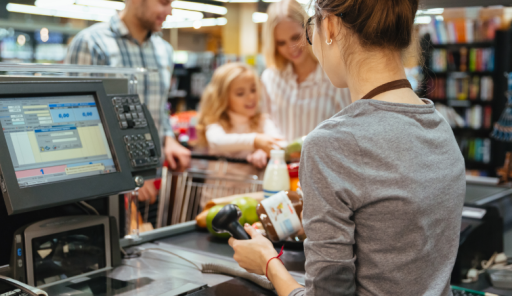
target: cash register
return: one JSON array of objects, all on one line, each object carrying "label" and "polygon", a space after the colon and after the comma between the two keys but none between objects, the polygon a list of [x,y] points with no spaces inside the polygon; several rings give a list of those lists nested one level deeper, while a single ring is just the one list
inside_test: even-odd
[{"label": "cash register", "polygon": [[[19,216],[43,212],[48,209],[77,202],[126,192],[142,186],[145,178],[154,178],[160,162],[161,147],[158,132],[147,108],[135,94],[109,95],[105,93],[102,81],[96,80],[78,81],[29,81],[0,83],[0,124],[2,128],[0,138],[0,159],[0,191],[5,205],[2,220],[8,228],[20,223]],[[54,217],[18,226],[14,233],[2,232],[2,245],[11,245],[9,278],[18,282],[12,289],[21,295],[31,295],[29,290],[22,291],[23,284],[39,288],[93,273],[111,269],[120,264],[119,236],[117,232],[117,221],[112,217],[75,215],[59,217],[58,211]]]}]

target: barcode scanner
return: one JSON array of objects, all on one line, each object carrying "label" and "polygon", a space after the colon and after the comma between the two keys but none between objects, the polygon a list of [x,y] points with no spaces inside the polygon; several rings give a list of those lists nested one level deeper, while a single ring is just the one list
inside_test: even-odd
[{"label": "barcode scanner", "polygon": [[239,222],[239,218],[241,217],[242,213],[239,207],[233,204],[228,204],[221,209],[216,215],[212,221],[212,227],[217,233],[221,233],[226,232],[230,233],[233,238],[241,240],[246,240],[250,239],[250,237]]}]

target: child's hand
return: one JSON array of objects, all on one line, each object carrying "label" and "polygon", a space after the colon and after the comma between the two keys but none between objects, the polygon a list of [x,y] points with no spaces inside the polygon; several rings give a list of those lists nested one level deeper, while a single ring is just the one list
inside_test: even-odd
[{"label": "child's hand", "polygon": [[259,149],[247,156],[247,161],[252,164],[256,167],[260,169],[266,167],[267,163],[267,155],[263,150]]},{"label": "child's hand", "polygon": [[276,138],[263,134],[257,134],[254,141],[254,146],[256,149],[260,149],[264,151],[268,155],[270,155],[270,150],[275,149],[275,147],[279,147],[278,142],[283,139],[280,139]]}]

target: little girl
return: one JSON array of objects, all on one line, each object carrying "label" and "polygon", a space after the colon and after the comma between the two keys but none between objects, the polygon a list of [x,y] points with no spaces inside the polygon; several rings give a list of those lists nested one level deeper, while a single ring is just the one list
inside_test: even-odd
[{"label": "little girl", "polygon": [[229,63],[220,67],[214,72],[211,82],[206,88],[201,99],[199,117],[197,129],[200,143],[209,147],[210,154],[228,157],[245,159],[258,168],[265,168],[270,150],[278,146],[278,142],[281,137],[273,122],[260,112],[260,89],[259,80],[254,70],[242,63]]}]

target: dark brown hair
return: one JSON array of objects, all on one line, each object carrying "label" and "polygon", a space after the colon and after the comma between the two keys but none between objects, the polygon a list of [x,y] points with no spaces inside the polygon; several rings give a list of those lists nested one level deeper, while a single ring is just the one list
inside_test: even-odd
[{"label": "dark brown hair", "polygon": [[330,15],[338,15],[342,14],[341,20],[343,25],[348,28],[358,37],[360,44],[363,48],[382,48],[401,51],[406,49],[410,44],[413,38],[413,28],[414,20],[418,7],[418,0],[317,0],[315,4],[315,20],[318,25],[324,17]]}]

